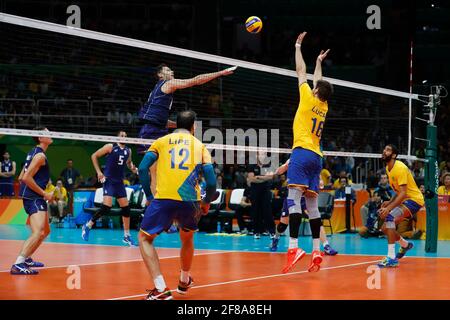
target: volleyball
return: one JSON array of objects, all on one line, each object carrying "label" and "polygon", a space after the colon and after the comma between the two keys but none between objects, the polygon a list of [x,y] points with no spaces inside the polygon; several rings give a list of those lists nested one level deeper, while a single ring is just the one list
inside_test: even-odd
[{"label": "volleyball", "polygon": [[259,17],[255,16],[251,16],[246,20],[246,24],[245,25],[248,32],[253,33],[258,33],[261,31],[262,27],[263,26],[262,21]]}]

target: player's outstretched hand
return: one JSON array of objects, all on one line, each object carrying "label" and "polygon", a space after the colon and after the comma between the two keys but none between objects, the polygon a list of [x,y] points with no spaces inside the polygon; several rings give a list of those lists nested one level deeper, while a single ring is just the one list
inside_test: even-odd
[{"label": "player's outstretched hand", "polygon": [[321,50],[321,51],[317,58],[317,60],[319,60],[321,62],[325,59],[330,50],[330,49],[325,50],[327,51]]},{"label": "player's outstretched hand", "polygon": [[300,33],[296,41],[296,45],[297,44],[301,45],[302,42],[307,33],[308,32],[303,32],[301,33]]},{"label": "player's outstretched hand", "polygon": [[237,68],[237,66],[233,66],[235,67],[231,67],[226,69],[222,71],[222,76],[225,76],[233,74],[234,72]]}]

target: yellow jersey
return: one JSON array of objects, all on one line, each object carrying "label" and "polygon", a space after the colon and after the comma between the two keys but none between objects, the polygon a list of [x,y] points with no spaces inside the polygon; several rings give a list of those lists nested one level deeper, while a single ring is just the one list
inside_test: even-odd
[{"label": "yellow jersey", "polygon": [[320,149],[320,142],[328,109],[328,103],[322,101],[315,97],[310,87],[307,82],[305,82],[299,85],[300,99],[299,105],[293,123],[293,132],[294,138],[293,149],[299,147],[310,150],[322,156],[322,153]]},{"label": "yellow jersey", "polygon": [[329,185],[331,181],[331,174],[327,169],[323,168],[321,171],[320,176],[325,186]]},{"label": "yellow jersey", "polygon": [[397,194],[399,193],[401,185],[407,185],[406,200],[411,200],[422,206],[424,205],[424,198],[417,185],[409,169],[403,162],[396,160],[393,167],[391,171],[386,166],[386,172],[388,176],[390,185]]},{"label": "yellow jersey", "polygon": [[450,195],[450,190],[447,190],[445,186],[443,185],[444,186],[440,186],[438,189],[438,195]]},{"label": "yellow jersey", "polygon": [[156,192],[155,199],[168,199],[182,201],[200,201],[200,188],[198,182],[200,172],[201,173],[203,164],[211,163],[211,155],[204,145],[187,130],[180,129],[156,140],[148,150],[158,155],[156,171]]}]

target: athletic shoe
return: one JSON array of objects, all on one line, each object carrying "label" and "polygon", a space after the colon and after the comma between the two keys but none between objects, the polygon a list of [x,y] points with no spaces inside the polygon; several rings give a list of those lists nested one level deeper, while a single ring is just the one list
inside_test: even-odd
[{"label": "athletic shoe", "polygon": [[30,257],[25,260],[25,264],[30,268],[30,267],[34,267],[38,268],[40,267],[44,267],[44,264],[40,262],[35,261]]},{"label": "athletic shoe", "polygon": [[263,236],[269,236],[269,232],[265,231],[267,232],[263,232],[262,235]]},{"label": "athletic shoe", "polygon": [[376,265],[380,268],[393,268],[398,267],[399,263],[397,258],[393,259],[389,258],[390,257],[385,257],[381,262]]},{"label": "athletic shoe", "polygon": [[323,259],[322,256],[323,256],[319,250],[314,250],[312,253],[312,257],[311,262],[308,268],[308,272],[316,272],[320,270],[320,265]]},{"label": "athletic shoe", "polygon": [[133,240],[130,235],[126,235],[128,236],[124,236],[123,239],[123,243],[124,243],[130,246],[130,247],[133,246],[137,246],[137,245]]},{"label": "athletic shoe", "polygon": [[285,267],[283,268],[282,272],[285,273],[289,272],[295,265],[298,261],[306,255],[305,251],[300,248],[292,248],[288,250],[287,257],[287,263]]},{"label": "athletic shoe", "polygon": [[277,251],[278,246],[279,238],[275,237],[272,237],[272,242],[270,248],[271,251]]},{"label": "athletic shoe", "polygon": [[37,275],[39,272],[35,270],[29,268],[27,264],[25,263],[19,263],[21,264],[16,264],[12,265],[10,272],[10,274],[15,275]]},{"label": "athletic shoe", "polygon": [[189,279],[187,283],[183,282],[180,279],[178,286],[177,291],[179,294],[183,294],[183,295],[187,293],[188,289],[192,287],[194,285],[193,278],[189,276]]},{"label": "athletic shoe", "polygon": [[324,251],[326,255],[334,256],[335,255],[339,252],[335,250],[328,244],[324,246]]},{"label": "athletic shoe", "polygon": [[260,234],[259,233],[255,233],[254,235],[254,239],[260,239]]},{"label": "athletic shoe", "polygon": [[173,298],[173,297],[169,288],[164,289],[164,291],[162,292],[160,292],[155,288],[147,291],[149,292],[145,300],[172,300]]},{"label": "athletic shoe", "polygon": [[89,239],[89,233],[91,229],[91,228],[88,227],[87,224],[84,224],[82,227],[82,235],[81,235],[83,240],[88,241]]},{"label": "athletic shoe", "polygon": [[249,236],[253,236],[254,235],[254,231],[250,231],[246,234]]},{"label": "athletic shoe", "polygon": [[406,253],[408,251],[414,247],[414,246],[412,242],[408,242],[407,248],[406,246],[405,248],[400,246],[399,252],[396,255],[396,259],[401,259]]}]

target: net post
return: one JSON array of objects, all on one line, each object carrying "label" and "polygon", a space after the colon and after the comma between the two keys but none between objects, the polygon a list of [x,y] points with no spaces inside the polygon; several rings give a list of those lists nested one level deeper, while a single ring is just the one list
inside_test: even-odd
[{"label": "net post", "polygon": [[434,120],[437,107],[439,103],[439,88],[436,93],[429,96],[429,102],[427,106],[430,111],[429,115],[430,119],[427,126],[427,136],[428,144],[426,150],[426,158],[428,161],[425,167],[425,184],[426,194],[425,198],[426,212],[426,235],[425,252],[437,252],[438,228],[438,201],[437,190],[439,183],[439,173],[437,155],[437,128],[434,124]]}]

